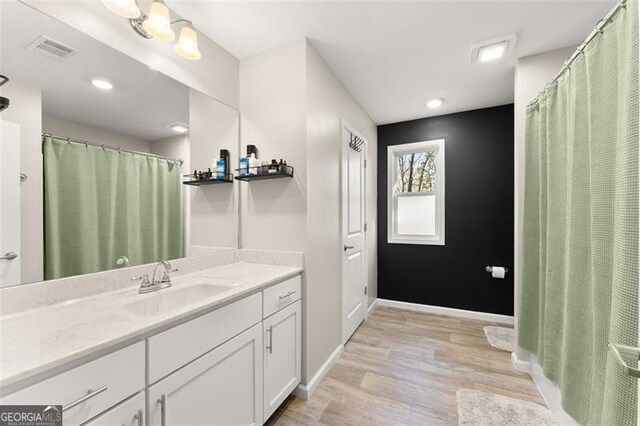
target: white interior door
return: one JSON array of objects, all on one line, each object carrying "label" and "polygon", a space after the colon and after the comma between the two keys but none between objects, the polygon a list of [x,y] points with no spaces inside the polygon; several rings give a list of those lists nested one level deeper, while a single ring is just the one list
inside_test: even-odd
[{"label": "white interior door", "polygon": [[0,119],[0,201],[0,288],[20,284],[21,280],[21,255],[20,232],[21,228],[20,211],[20,125]]},{"label": "white interior door", "polygon": [[[366,228],[365,219],[365,172],[366,142],[353,127],[343,120],[342,125],[342,166],[341,170],[342,180],[341,220],[342,244],[340,248],[342,252],[342,319],[343,343],[348,340],[365,318],[367,310],[365,235]],[[359,151],[350,146],[353,135],[362,141]]]}]

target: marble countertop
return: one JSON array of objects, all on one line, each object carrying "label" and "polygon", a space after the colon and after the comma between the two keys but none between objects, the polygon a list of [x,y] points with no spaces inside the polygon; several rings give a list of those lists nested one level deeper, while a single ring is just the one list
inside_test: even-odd
[{"label": "marble countertop", "polygon": [[[175,277],[173,287],[144,295],[138,294],[138,283],[128,288],[56,304],[0,317],[0,386],[4,395],[41,379],[58,373],[104,353],[111,348],[118,348],[142,339],[203,313],[263,289],[273,284],[301,273],[303,268],[297,267],[239,262]],[[223,292],[162,314],[151,316],[142,316],[128,311],[125,307],[128,303],[190,285],[188,279],[197,277],[222,278],[234,282],[234,286]]]}]

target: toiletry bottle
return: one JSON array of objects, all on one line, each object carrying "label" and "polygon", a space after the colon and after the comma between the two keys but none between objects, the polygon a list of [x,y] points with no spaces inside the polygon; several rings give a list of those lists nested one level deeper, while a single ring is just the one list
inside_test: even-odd
[{"label": "toiletry bottle", "polygon": [[251,154],[255,154],[255,157],[258,158],[258,150],[256,146],[251,144],[249,144],[248,146],[247,144],[247,149],[246,154],[247,152],[247,157],[250,158]]},{"label": "toiletry bottle", "polygon": [[248,165],[249,165],[247,156],[242,156],[241,158],[240,156],[240,161],[239,174],[242,176],[244,176],[248,174]]},{"label": "toiletry bottle", "polygon": [[230,153],[229,151],[225,149],[221,149],[220,152],[220,159],[224,161],[224,179],[227,179],[231,177],[230,162]]},{"label": "toiletry bottle", "polygon": [[254,153],[253,153],[251,154],[250,155],[249,162],[249,166],[250,174],[259,174],[261,165],[259,160],[257,159],[256,158]]},{"label": "toiletry bottle", "polygon": [[272,159],[269,168],[268,173],[272,174],[273,173],[277,173],[278,171],[278,164],[276,160],[274,159]]},{"label": "toiletry bottle", "polygon": [[226,179],[225,172],[225,164],[224,159],[221,158],[217,160],[216,173],[215,179],[219,180],[224,180]]},{"label": "toiletry bottle", "polygon": [[283,161],[281,158],[278,164],[278,169],[279,173],[285,173],[286,171],[284,166]]}]

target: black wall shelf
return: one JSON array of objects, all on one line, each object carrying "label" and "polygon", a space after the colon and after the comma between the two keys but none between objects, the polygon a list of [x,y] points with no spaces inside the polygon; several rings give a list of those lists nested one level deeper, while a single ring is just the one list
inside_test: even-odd
[{"label": "black wall shelf", "polygon": [[[284,170],[280,170],[276,172],[270,173],[266,173],[244,174],[240,175],[241,169],[236,169],[238,175],[234,177],[236,180],[247,181],[267,180],[271,179],[286,178],[293,178],[294,172],[293,166],[286,165]],[[257,169],[258,167],[254,167]]]},{"label": "black wall shelf", "polygon": [[216,178],[196,179],[193,178],[193,175],[185,175],[186,180],[182,181],[184,185],[199,186],[230,183],[233,183],[233,174],[226,174],[223,179]]}]

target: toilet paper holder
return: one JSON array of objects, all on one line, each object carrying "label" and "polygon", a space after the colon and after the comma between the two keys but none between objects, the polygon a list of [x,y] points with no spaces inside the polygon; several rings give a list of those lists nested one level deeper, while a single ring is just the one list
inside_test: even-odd
[{"label": "toilet paper holder", "polygon": [[[493,267],[491,266],[486,266],[485,268],[486,272],[491,273],[492,273],[493,269]],[[508,271],[508,270],[505,266],[504,270],[506,274]]]}]

